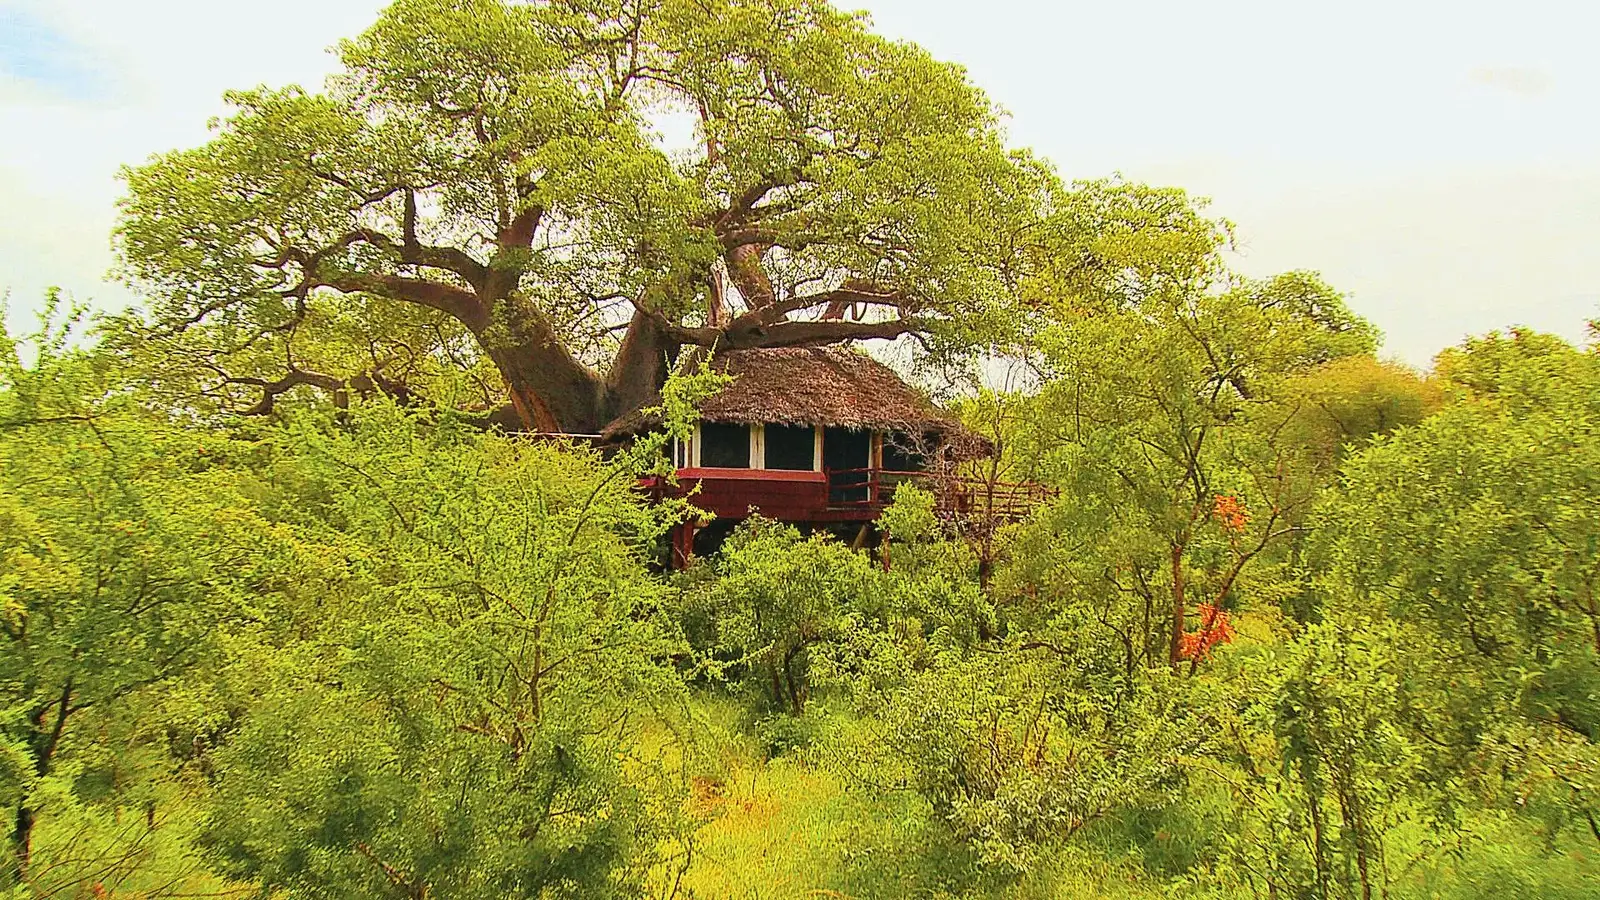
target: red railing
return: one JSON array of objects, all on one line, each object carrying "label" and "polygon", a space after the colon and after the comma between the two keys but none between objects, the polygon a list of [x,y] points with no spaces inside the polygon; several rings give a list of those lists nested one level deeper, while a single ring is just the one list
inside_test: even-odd
[{"label": "red railing", "polygon": [[830,509],[878,510],[890,502],[896,487],[901,483],[912,482],[934,493],[937,513],[946,518],[981,519],[991,521],[1017,521],[1025,517],[1033,508],[1058,496],[1057,490],[1036,483],[996,481],[951,474],[862,468],[827,471],[828,503]]}]

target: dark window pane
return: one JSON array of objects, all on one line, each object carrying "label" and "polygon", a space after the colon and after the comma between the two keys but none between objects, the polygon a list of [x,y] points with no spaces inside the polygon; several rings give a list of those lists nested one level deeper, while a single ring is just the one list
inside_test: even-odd
[{"label": "dark window pane", "polygon": [[777,470],[810,471],[814,469],[815,433],[812,427],[770,424],[765,427],[765,468]]},{"label": "dark window pane", "polygon": [[824,432],[823,462],[825,471],[829,472],[830,504],[859,504],[869,500],[868,472],[862,471],[849,471],[866,469],[871,463],[871,432],[829,427]]},{"label": "dark window pane", "polygon": [[750,439],[748,426],[743,425],[716,423],[701,423],[702,442],[700,463],[703,467],[720,468],[750,468]]}]

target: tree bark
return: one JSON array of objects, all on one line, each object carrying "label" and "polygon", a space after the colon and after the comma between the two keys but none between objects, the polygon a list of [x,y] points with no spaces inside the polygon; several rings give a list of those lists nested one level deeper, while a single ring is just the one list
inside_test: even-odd
[{"label": "tree bark", "polygon": [[1169,647],[1169,664],[1176,673],[1181,659],[1181,646],[1186,614],[1186,589],[1183,576],[1183,565],[1184,545],[1180,542],[1174,542],[1171,548],[1171,594],[1172,598],[1171,621],[1171,631]]},{"label": "tree bark", "polygon": [[[68,678],[55,702],[39,708],[31,718],[34,729],[29,742],[34,752],[34,768],[37,776],[44,777],[50,773],[55,753],[60,744],[71,708],[71,703],[74,686],[72,678]],[[31,861],[31,841],[37,822],[38,809],[30,804],[30,798],[24,795],[19,801],[15,811],[14,826],[11,837],[12,865],[19,883],[27,880]],[[56,711],[53,723],[48,732],[44,730],[46,719],[53,707]]]},{"label": "tree bark", "polygon": [[31,837],[36,821],[36,811],[24,801],[16,808],[13,834],[11,838],[12,861],[9,867],[13,872],[17,883],[25,883],[28,877],[31,853]]},{"label": "tree bark", "polygon": [[797,679],[793,669],[793,662],[800,651],[804,649],[804,644],[788,649],[784,657],[782,667],[790,699],[790,710],[792,715],[797,718],[804,714],[805,698],[803,683],[803,679]]},{"label": "tree bark", "polygon": [[652,401],[665,382],[682,346],[680,342],[671,337],[654,317],[642,311],[636,311],[610,369],[606,383],[606,400],[604,412],[607,421]]},{"label": "tree bark", "polygon": [[724,256],[730,278],[751,309],[759,309],[770,306],[776,302],[776,293],[762,265],[761,254],[764,248],[757,244],[744,244],[731,248]]},{"label": "tree bark", "polygon": [[529,301],[513,297],[498,302],[492,322],[485,329],[474,331],[480,343],[506,381],[508,391],[524,427],[541,432],[595,433],[603,425],[604,387],[599,377],[575,358]]}]

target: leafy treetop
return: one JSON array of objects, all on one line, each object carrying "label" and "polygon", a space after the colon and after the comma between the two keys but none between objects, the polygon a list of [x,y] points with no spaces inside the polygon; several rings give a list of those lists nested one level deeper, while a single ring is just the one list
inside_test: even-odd
[{"label": "leafy treetop", "polygon": [[[1056,190],[1047,168],[1004,147],[996,110],[959,68],[869,32],[863,17],[841,13],[822,0],[397,0],[363,35],[336,48],[343,67],[322,92],[260,88],[227,94],[235,111],[202,147],[171,152],[123,173],[128,187],[117,237],[125,275],[152,299],[139,340],[166,348],[163,378],[188,377],[222,409],[261,412],[298,385],[411,395],[429,370],[474,371],[485,403],[498,399],[497,370],[521,426],[587,432],[652,395],[681,347],[783,347],[918,335],[930,349],[961,345],[1016,293],[1020,261]],[[668,140],[692,122],[694,142]]]}]

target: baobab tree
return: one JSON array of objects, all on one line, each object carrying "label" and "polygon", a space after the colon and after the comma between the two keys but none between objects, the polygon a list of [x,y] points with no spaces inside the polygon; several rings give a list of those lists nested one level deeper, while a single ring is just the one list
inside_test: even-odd
[{"label": "baobab tree", "polygon": [[140,344],[161,350],[163,377],[183,377],[222,409],[262,413],[292,390],[382,390],[416,400],[428,368],[474,374],[484,403],[507,402],[507,423],[542,431],[590,432],[657,392],[681,349],[808,346],[910,336],[933,352],[971,345],[1019,295],[1022,267],[1058,186],[1046,165],[1006,147],[995,107],[958,67],[870,32],[865,21],[815,0],[398,0],[364,34],[337,47],[342,67],[321,92],[261,88],[227,95],[235,111],[202,147],[171,152],[129,171],[117,239],[125,275],[149,300],[136,330]]}]

